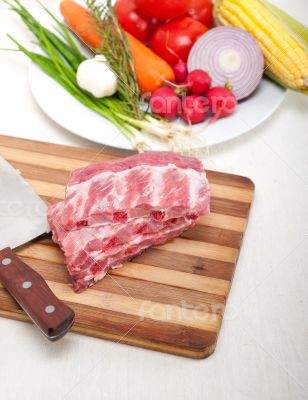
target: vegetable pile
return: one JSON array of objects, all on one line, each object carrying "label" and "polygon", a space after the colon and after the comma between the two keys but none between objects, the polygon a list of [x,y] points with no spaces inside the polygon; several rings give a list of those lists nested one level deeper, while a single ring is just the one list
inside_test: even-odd
[{"label": "vegetable pile", "polygon": [[[18,0],[6,1],[12,11],[17,13],[36,38],[42,53],[31,52],[10,35],[7,36],[17,45],[18,49],[26,55],[48,75],[56,81],[81,103],[111,121],[122,132],[138,151],[143,151],[146,146],[141,133],[146,133],[169,143],[173,147],[182,146],[190,132],[187,128],[169,123],[140,110],[139,103],[140,92],[137,82],[134,64],[128,49],[128,42],[118,23],[112,7],[108,5],[98,8],[90,2],[93,11],[91,15],[85,8],[78,6],[83,13],[77,15],[80,21],[79,28],[96,20],[97,24],[87,35],[93,42],[99,38],[101,42],[100,51],[103,54],[89,60],[82,54],[72,38],[68,29],[51,14],[45,7],[44,9],[58,28],[59,34],[54,33],[41,25]],[[100,23],[102,14],[105,14],[103,32]],[[88,20],[90,14],[92,19]],[[64,2],[74,4],[73,2]]]},{"label": "vegetable pile", "polygon": [[[65,21],[72,31],[86,44],[97,52],[105,55],[104,51],[108,50],[108,45],[104,46],[106,26],[105,20],[102,19],[102,5],[90,0],[88,2],[88,9],[73,1],[65,0],[60,3],[60,9]],[[170,66],[147,47],[128,32],[121,31],[121,35],[123,43],[127,44],[130,49],[126,48],[125,51],[132,59],[137,80],[140,91],[144,93],[150,93],[161,86],[165,80],[174,81],[174,72]],[[118,66],[117,58],[122,54],[115,53],[115,65]],[[127,70],[127,65],[119,64],[125,73]],[[108,8],[113,13],[112,7],[109,2]],[[120,33],[120,28],[117,23],[117,29]],[[113,18],[115,24],[115,18]]]},{"label": "vegetable pile", "polygon": [[209,123],[215,122],[218,118],[228,116],[234,112],[237,104],[237,100],[234,94],[224,86],[212,86],[210,75],[202,70],[193,70],[188,74],[184,83],[180,85],[171,84],[170,87],[165,87],[157,89],[152,95],[150,102],[152,112],[157,115],[164,118],[170,122],[179,116],[186,122],[191,125],[203,122],[208,114],[213,113]]},{"label": "vegetable pile", "polygon": [[[40,48],[38,53],[29,51],[14,38],[9,36],[21,51],[80,102],[109,120],[127,137],[139,152],[146,148],[144,134],[148,134],[168,143],[175,150],[191,148],[194,138],[190,126],[205,121],[209,115],[208,124],[234,113],[238,102],[248,100],[257,89],[264,73],[283,86],[308,94],[308,38],[305,27],[265,0],[217,0],[214,5],[211,0],[117,0],[114,8],[109,0],[85,0],[85,7],[71,0],[62,0],[60,9],[65,25],[46,9],[55,27],[50,30],[41,25],[18,0],[4,0],[20,17],[34,35]],[[71,32],[93,51],[93,58],[86,59],[72,38]],[[189,125],[185,126],[172,122],[179,117]],[[140,99],[149,103],[145,110],[140,108]]]}]

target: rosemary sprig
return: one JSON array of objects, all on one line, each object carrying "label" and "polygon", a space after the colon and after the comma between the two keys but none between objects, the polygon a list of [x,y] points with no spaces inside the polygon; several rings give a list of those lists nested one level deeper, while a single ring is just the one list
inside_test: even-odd
[{"label": "rosemary sprig", "polygon": [[84,0],[92,16],[96,22],[97,29],[99,34],[102,38],[102,45],[97,51],[106,57],[109,66],[118,77],[118,94],[121,100],[131,107],[133,113],[132,117],[141,119],[143,115],[140,109],[139,101],[140,93],[137,81],[135,69],[127,38],[119,23],[110,0],[99,2],[95,0]]}]

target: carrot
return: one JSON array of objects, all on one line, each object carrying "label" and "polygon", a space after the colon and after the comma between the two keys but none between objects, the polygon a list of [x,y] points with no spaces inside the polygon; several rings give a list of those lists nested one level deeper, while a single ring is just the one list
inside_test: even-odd
[{"label": "carrot", "polygon": [[102,42],[102,39],[97,30],[97,23],[95,19],[91,16],[89,10],[74,2],[69,0],[60,2],[60,10],[67,24],[71,30],[75,33],[87,44],[93,48],[99,48]]},{"label": "carrot", "polygon": [[[125,31],[133,59],[138,83],[141,92],[146,93],[150,92],[151,93],[164,84],[164,80],[174,82],[175,78],[173,70],[169,64],[168,64],[151,50],[138,40]],[[65,0],[61,2],[60,7],[61,12],[67,24],[74,33],[83,40],[86,44],[95,49],[99,48],[102,42],[102,38],[97,31],[97,22],[91,15],[89,10],[71,0]]]},{"label": "carrot", "polygon": [[149,48],[130,34],[126,32],[129,43],[130,50],[133,58],[139,88],[143,93],[148,92],[152,93],[163,85],[165,80],[175,82],[175,76],[172,67],[164,60],[157,55]]}]

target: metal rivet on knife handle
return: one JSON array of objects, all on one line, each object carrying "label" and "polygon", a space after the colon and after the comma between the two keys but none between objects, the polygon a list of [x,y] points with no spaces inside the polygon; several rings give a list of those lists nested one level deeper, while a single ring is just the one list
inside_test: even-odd
[{"label": "metal rivet on knife handle", "polygon": [[22,287],[25,289],[27,289],[31,287],[32,286],[32,282],[28,281],[24,281],[26,282],[23,282]]},{"label": "metal rivet on knife handle", "polygon": [[47,307],[46,305],[45,312],[49,314],[50,314],[54,312],[55,311],[55,307],[52,305],[48,305]]},{"label": "metal rivet on knife handle", "polygon": [[10,264],[11,264],[12,260],[9,258],[4,258],[2,261],[2,265],[6,266]]}]

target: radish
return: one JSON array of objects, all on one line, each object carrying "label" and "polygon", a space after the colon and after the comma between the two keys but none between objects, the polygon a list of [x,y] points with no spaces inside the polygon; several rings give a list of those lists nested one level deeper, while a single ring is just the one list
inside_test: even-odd
[{"label": "radish", "polygon": [[206,99],[204,97],[197,95],[188,95],[190,96],[185,96],[182,101],[182,118],[187,122],[190,124],[196,124],[201,122],[205,120],[208,108]]},{"label": "radish", "polygon": [[211,88],[207,93],[206,96],[209,108],[213,114],[212,118],[210,119],[209,123],[215,122],[218,118],[222,117],[226,117],[234,112],[237,105],[237,100],[235,96],[231,91],[224,87],[217,87],[219,86]]},{"label": "radish", "polygon": [[178,115],[180,110],[181,102],[179,98],[175,93],[173,89],[169,87],[163,87],[154,91],[151,97],[150,102],[151,109],[153,113],[160,116],[169,121],[175,119]]},{"label": "radish", "polygon": [[176,81],[177,83],[181,83],[185,82],[188,74],[187,64],[182,60],[180,58],[177,63],[173,66],[173,70],[175,75]]},{"label": "radish", "polygon": [[211,83],[211,79],[208,73],[202,70],[198,69],[197,69],[190,72],[187,77],[186,84],[188,89],[191,93],[200,95],[204,94],[210,89]]},{"label": "radish", "polygon": [[[186,79],[184,83],[179,84],[175,84],[169,81],[165,81],[166,84],[174,88],[176,94],[180,96],[188,92],[191,94],[204,95],[208,91],[211,86],[211,79],[210,75],[206,72],[202,70],[193,70],[188,74]],[[180,63],[176,64],[177,65]]]}]

